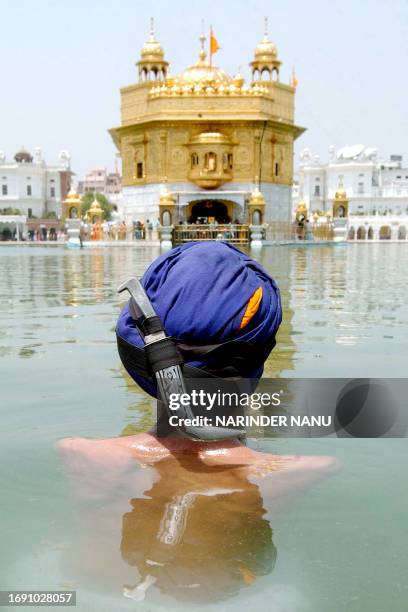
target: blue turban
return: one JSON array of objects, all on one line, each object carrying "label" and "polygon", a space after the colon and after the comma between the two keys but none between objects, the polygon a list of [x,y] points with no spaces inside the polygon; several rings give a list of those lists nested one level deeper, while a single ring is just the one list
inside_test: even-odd
[{"label": "blue turban", "polygon": [[[282,319],[282,314],[279,289],[274,281],[266,272],[261,265],[228,243],[204,241],[183,244],[160,256],[150,265],[141,280],[154,309],[161,320],[167,333],[185,346],[205,347],[209,345],[250,346],[254,354],[259,356],[258,360],[247,359],[245,377],[260,378],[263,371],[263,363],[275,344],[275,336]],[[119,317],[116,330],[118,338],[133,346],[143,349],[144,343],[126,304]],[[145,390],[152,395],[156,395],[155,381],[144,376],[125,363],[126,368],[133,379]],[[211,352],[202,354],[184,357],[185,364],[204,369],[211,363]]]}]

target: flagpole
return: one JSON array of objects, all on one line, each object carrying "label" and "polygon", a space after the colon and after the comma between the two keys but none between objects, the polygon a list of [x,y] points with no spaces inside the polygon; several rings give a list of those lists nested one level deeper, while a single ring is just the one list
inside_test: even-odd
[{"label": "flagpole", "polygon": [[210,26],[210,30],[209,45],[209,53],[210,63],[210,67],[212,67],[212,26]]}]

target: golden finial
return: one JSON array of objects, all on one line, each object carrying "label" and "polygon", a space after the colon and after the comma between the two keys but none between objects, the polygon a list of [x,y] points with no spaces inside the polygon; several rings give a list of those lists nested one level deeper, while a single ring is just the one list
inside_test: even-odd
[{"label": "golden finial", "polygon": [[162,48],[159,42],[155,37],[154,26],[154,20],[152,16],[150,19],[150,28],[149,37],[147,41],[143,46],[141,52],[142,59],[149,56],[156,56],[153,58],[157,61],[164,60],[164,53]]},{"label": "golden finial", "polygon": [[204,61],[206,58],[206,54],[205,47],[206,37],[204,33],[202,33],[199,38],[201,46],[200,52],[199,53],[199,57],[201,61]]},{"label": "golden finial", "polygon": [[335,199],[346,199],[347,195],[345,190],[344,188],[343,179],[343,175],[340,175],[339,177],[337,190],[335,193]]},{"label": "golden finial", "polygon": [[269,39],[268,24],[268,17],[264,17],[264,32],[262,40],[258,44],[255,51],[255,56],[270,56],[277,57],[277,50],[273,42]]}]

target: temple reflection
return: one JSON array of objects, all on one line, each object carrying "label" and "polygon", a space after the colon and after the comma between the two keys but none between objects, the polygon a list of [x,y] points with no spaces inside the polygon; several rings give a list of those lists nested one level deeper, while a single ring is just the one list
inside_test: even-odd
[{"label": "temple reflection", "polygon": [[146,597],[149,589],[153,588],[177,600],[194,603],[208,603],[226,599],[236,594],[243,588],[252,585],[259,577],[269,574],[275,566],[277,552],[272,540],[272,529],[268,520],[259,487],[248,480],[239,468],[207,467],[197,459],[186,457],[165,459],[155,465],[156,479],[143,495],[130,500],[131,509],[123,515],[120,549],[122,557],[128,564],[136,569],[135,581],[123,586],[125,596],[140,601]]}]

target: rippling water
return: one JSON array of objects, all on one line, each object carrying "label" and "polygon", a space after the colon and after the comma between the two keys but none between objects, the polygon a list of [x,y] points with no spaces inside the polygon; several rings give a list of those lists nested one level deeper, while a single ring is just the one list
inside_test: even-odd
[{"label": "rippling water", "polygon": [[[150,261],[159,254],[158,248],[98,248],[70,251],[62,247],[0,247],[0,365],[1,431],[0,468],[2,545],[0,555],[0,588],[78,588],[79,610],[129,610],[136,605],[122,597],[120,586],[126,582],[125,571],[118,562],[108,590],[103,581],[91,583],[85,563],[77,562],[75,573],[66,559],[73,554],[75,504],[64,472],[53,447],[56,440],[65,436],[110,437],[142,430],[153,422],[153,403],[126,378],[116,352],[114,328],[122,300],[115,291],[121,281],[132,274],[141,275]],[[249,605],[280,611],[318,612],[403,610],[407,600],[405,514],[406,502],[406,440],[312,440],[278,441],[250,440],[258,448],[288,453],[337,455],[343,466],[340,473],[318,485],[296,501],[271,525],[277,554],[275,568],[230,599],[211,605],[210,610],[243,609]],[[285,318],[265,372],[274,376],[307,377],[405,377],[408,351],[408,289],[405,279],[408,266],[408,248],[402,244],[352,244],[343,246],[268,247],[256,255],[281,287]],[[139,605],[142,610],[176,609],[181,604],[168,595]],[[112,522],[120,523],[124,515],[112,512]]]}]

